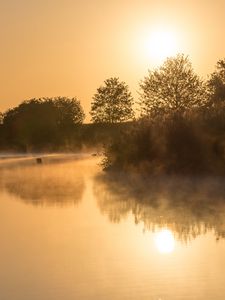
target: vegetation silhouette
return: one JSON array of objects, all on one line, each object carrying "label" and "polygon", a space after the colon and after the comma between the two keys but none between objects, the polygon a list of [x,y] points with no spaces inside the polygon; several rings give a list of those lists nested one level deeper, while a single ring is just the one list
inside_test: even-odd
[{"label": "vegetation silhouette", "polygon": [[200,174],[225,175],[225,72],[225,60],[219,60],[214,71],[209,77],[207,81],[203,81],[194,71],[188,57],[178,53],[177,56],[169,58],[158,68],[149,72],[149,73],[140,84],[140,98],[138,103],[141,114],[140,119],[134,120],[133,99],[127,85],[118,78],[110,78],[105,80],[104,85],[98,88],[93,100],[90,113],[92,117],[93,124],[83,124],[84,113],[80,103],[76,98],[68,98],[64,97],[33,99],[24,102],[0,115],[0,151],[29,152],[65,152],[85,150],[89,149],[102,151],[104,145],[104,158],[102,165],[105,170],[117,170],[129,172],[133,171],[145,174]]},{"label": "vegetation silhouette", "polygon": [[1,168],[0,189],[5,190],[9,193],[22,200],[23,202],[37,206],[61,206],[76,205],[81,202],[85,187],[84,179],[82,173],[77,171],[80,169],[76,162],[74,163],[69,160],[62,161],[57,163],[57,159],[54,163],[44,163],[41,165],[36,165],[34,159],[33,165],[31,161],[22,163],[18,162]]},{"label": "vegetation silhouette", "polygon": [[195,108],[203,106],[206,99],[205,87],[203,82],[194,71],[188,57],[186,57],[182,54],[179,54],[175,57],[169,58],[158,68],[149,72],[148,76],[140,83],[140,105],[143,116],[153,117],[158,114],[165,114],[170,112],[174,112],[182,114],[188,110],[192,110]]},{"label": "vegetation silhouette", "polygon": [[85,151],[89,151],[91,150],[96,151],[100,153],[102,153],[105,146],[108,145],[114,140],[123,132],[128,130],[133,126],[133,122],[131,120],[130,122],[114,123],[97,123],[83,124],[81,128],[80,129],[80,134],[76,141],[76,145],[80,143],[80,147],[79,150]]},{"label": "vegetation silhouette", "polygon": [[133,99],[125,82],[120,82],[118,78],[109,78],[104,81],[104,85],[97,89],[97,93],[93,96],[93,100],[91,106],[91,111],[90,113],[92,117],[92,121],[95,123],[118,123],[133,119],[134,117],[134,113],[132,107],[133,103]]},{"label": "vegetation silhouette", "polygon": [[57,97],[55,98],[49,98],[33,99],[23,102],[18,106],[7,111],[3,115],[1,128],[6,144],[10,148],[16,147],[18,149],[25,152],[29,151],[42,149],[45,147],[50,149],[61,145],[65,145],[70,140],[74,140],[74,132],[78,131],[84,119],[84,113],[79,101],[75,98]]},{"label": "vegetation silhouette", "polygon": [[153,120],[143,119],[138,122],[130,129],[124,131],[113,140],[111,144],[106,147],[105,153],[105,157],[102,163],[104,169],[110,171],[123,170],[127,172],[134,171],[144,175],[149,174],[159,175],[161,173],[171,174],[175,173],[186,174],[203,174],[207,173],[224,175],[225,157],[224,138],[224,134],[216,132],[205,122],[194,116],[187,118],[175,115],[171,115],[164,119]]},{"label": "vegetation silhouette", "polygon": [[225,238],[225,190],[223,178],[207,177],[185,177],[175,176],[147,177],[141,180],[137,175],[129,176],[124,173],[114,173],[114,176],[110,175],[100,176],[96,177],[96,183],[94,186],[94,192],[101,213],[108,216],[109,220],[114,223],[118,223],[129,215],[133,216],[135,224],[143,224],[144,230],[155,231],[164,228],[170,229],[174,234],[176,239],[186,243],[200,235],[204,234],[208,232],[213,232],[217,240],[221,238]]},{"label": "vegetation silhouette", "polygon": [[204,174],[225,175],[225,145],[224,141],[225,127],[225,110],[224,101],[220,100],[215,100],[218,92],[216,82],[213,78],[221,78],[220,83],[220,96],[222,93],[221,85],[225,89],[225,81],[223,81],[225,70],[225,64],[220,61],[216,72],[212,74],[207,83],[203,83],[194,72],[188,59],[182,55],[175,56],[177,57],[167,59],[165,63],[159,68],[149,74],[140,85],[142,91],[140,101],[140,106],[142,110],[142,117],[129,129],[123,132],[106,147],[105,152],[105,157],[102,163],[104,169],[110,171],[119,170],[129,172],[134,171],[144,174]]},{"label": "vegetation silhouette", "polygon": [[216,70],[211,74],[209,79],[207,83],[208,89],[208,90],[212,104],[212,105],[217,106],[221,106],[222,103],[224,107],[225,97],[225,59],[221,60],[219,60],[216,65]]}]

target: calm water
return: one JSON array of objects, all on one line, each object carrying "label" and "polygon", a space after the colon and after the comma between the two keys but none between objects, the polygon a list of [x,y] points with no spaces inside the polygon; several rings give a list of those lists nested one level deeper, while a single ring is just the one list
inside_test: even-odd
[{"label": "calm water", "polygon": [[[170,300],[179,299],[225,300],[225,218],[224,185],[222,179],[208,179],[194,183],[176,178],[175,183],[167,179],[157,183],[147,184],[147,188],[129,189],[124,182],[103,177],[97,164],[98,159],[83,156],[81,160],[71,156],[66,159],[59,157],[45,157],[42,165],[36,165],[34,159],[24,158],[5,159],[0,161],[0,300],[52,300],[127,299]],[[134,177],[132,187],[139,185]],[[204,201],[205,205],[200,204]]]}]

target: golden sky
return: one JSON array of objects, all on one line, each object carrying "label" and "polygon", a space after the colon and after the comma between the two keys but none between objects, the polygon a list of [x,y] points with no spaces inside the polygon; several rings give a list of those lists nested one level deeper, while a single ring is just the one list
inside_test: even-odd
[{"label": "golden sky", "polygon": [[225,57],[225,0],[191,0],[187,1],[175,0],[154,1],[149,0],[30,0],[0,0],[0,80],[1,84],[0,93],[0,112],[18,104],[23,100],[34,97],[69,96],[77,96],[84,108],[87,115],[87,121],[92,95],[105,79],[112,76],[118,77],[129,85],[135,98],[137,98],[138,82],[147,74],[147,70],[157,65],[158,61],[151,51],[158,52],[158,48],[154,49],[156,41],[151,37],[171,34],[172,38],[168,43],[172,43],[173,51],[188,54],[196,71],[202,76],[206,77],[208,73],[212,72],[217,60]]}]

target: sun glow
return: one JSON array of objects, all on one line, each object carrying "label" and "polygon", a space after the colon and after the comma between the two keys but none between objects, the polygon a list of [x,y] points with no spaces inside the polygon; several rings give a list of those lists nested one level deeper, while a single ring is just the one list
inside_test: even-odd
[{"label": "sun glow", "polygon": [[174,237],[171,231],[167,229],[160,230],[162,231],[156,233],[155,239],[155,243],[157,248],[160,253],[169,253],[173,252],[175,246],[175,242]]},{"label": "sun glow", "polygon": [[155,65],[161,64],[167,57],[175,56],[180,51],[178,43],[178,37],[175,31],[165,28],[157,28],[159,29],[154,29],[150,32],[146,32],[142,35],[141,40],[139,46],[140,46],[140,50],[142,53],[142,57],[150,61]]},{"label": "sun glow", "polygon": [[170,56],[176,54],[177,48],[176,41],[175,37],[173,33],[168,31],[159,30],[152,33],[150,37],[149,44],[149,50],[152,56],[158,59],[164,59],[168,56]]}]

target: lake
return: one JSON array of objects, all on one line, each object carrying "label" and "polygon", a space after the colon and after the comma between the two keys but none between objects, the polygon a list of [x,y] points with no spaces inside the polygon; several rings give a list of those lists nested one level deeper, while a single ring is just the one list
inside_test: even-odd
[{"label": "lake", "polygon": [[189,299],[208,300],[212,299],[225,300],[225,195],[223,178],[188,179],[184,178],[164,178],[160,181],[150,183],[146,180],[140,188],[137,178],[133,178],[131,182],[123,181],[121,174],[117,179],[105,176],[99,165],[99,158],[88,155],[44,156],[42,164],[37,164],[34,157],[5,158],[0,160],[0,300],[7,300],[100,300],[113,299],[162,300]]}]

